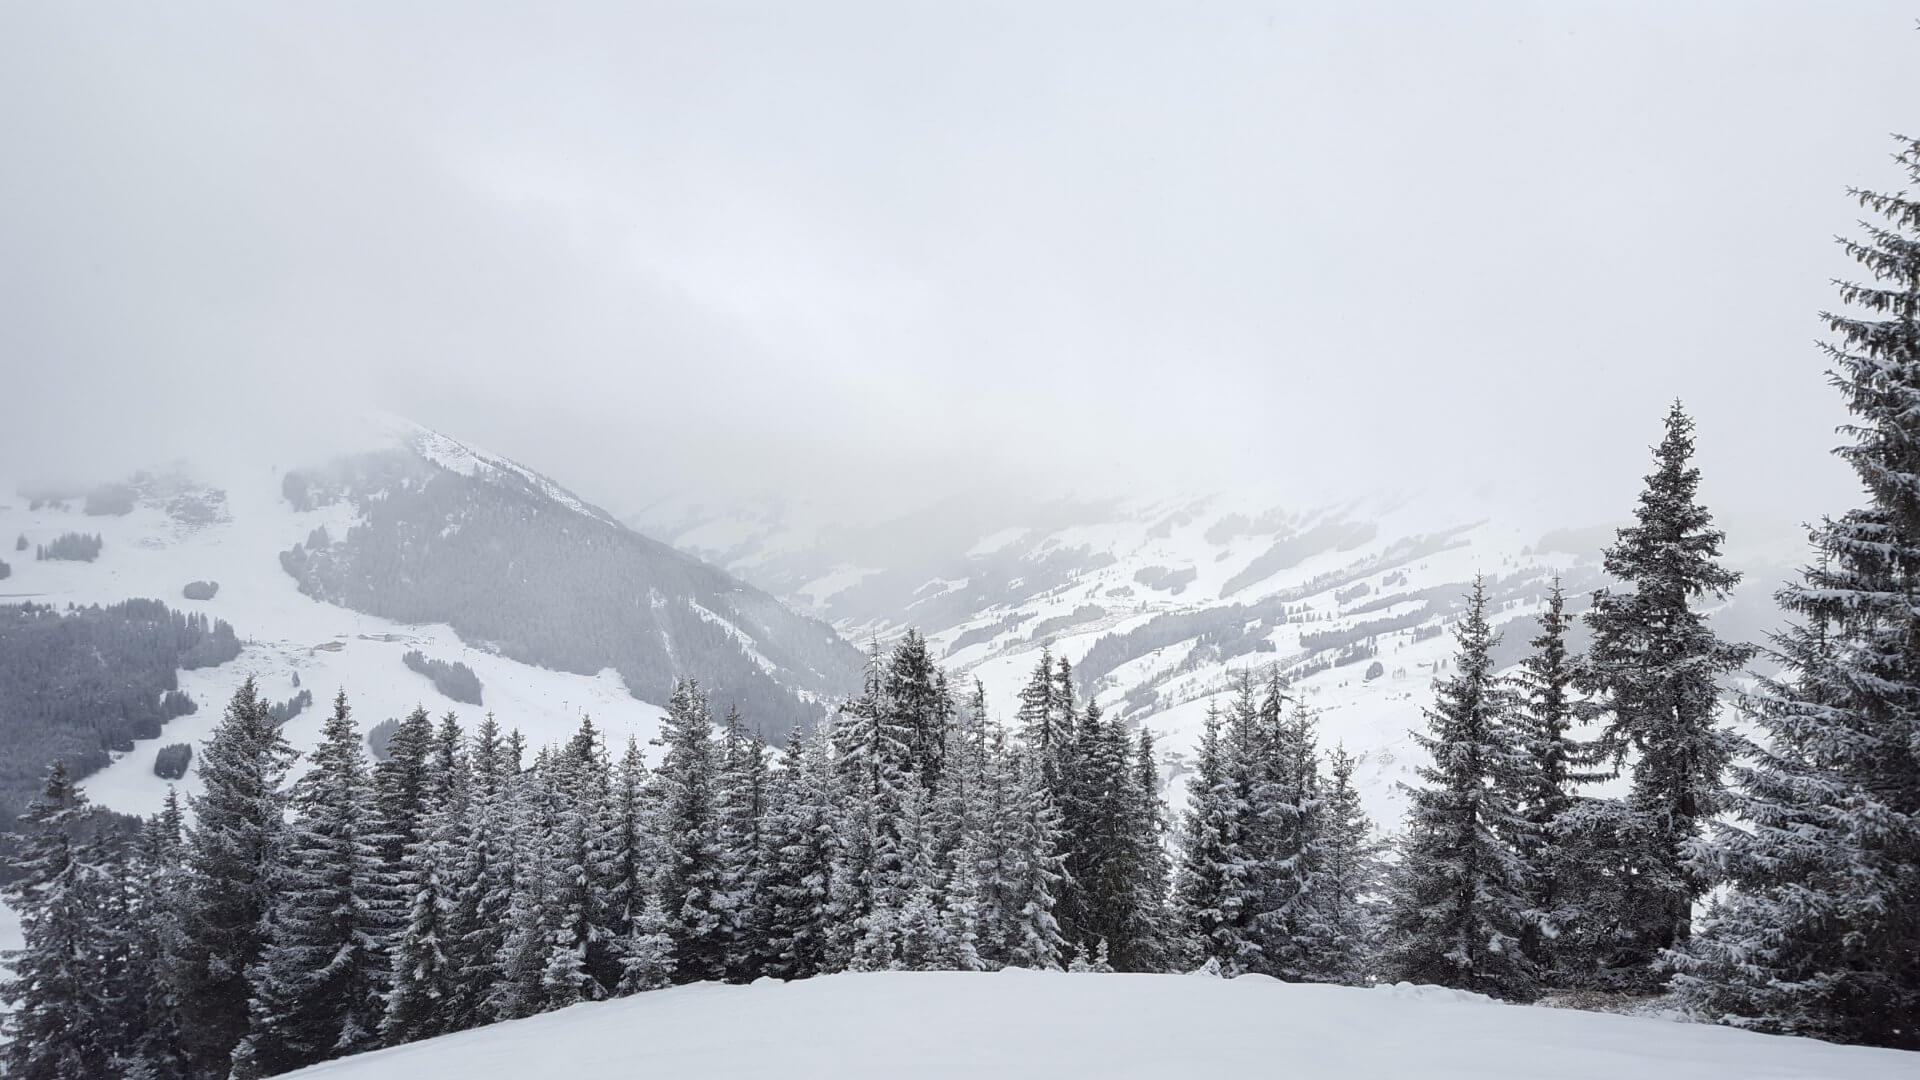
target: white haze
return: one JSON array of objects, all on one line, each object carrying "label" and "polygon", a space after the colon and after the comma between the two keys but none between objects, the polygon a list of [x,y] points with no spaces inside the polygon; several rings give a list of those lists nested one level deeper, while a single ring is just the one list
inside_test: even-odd
[{"label": "white haze", "polygon": [[21,0],[0,10],[0,474],[85,481],[180,454],[297,454],[361,408],[394,410],[531,463],[616,509],[680,490],[731,496],[773,491],[884,510],[950,488],[1003,492],[1485,486],[1617,512],[1629,505],[1666,402],[1678,395],[1697,415],[1710,498],[1729,511],[1802,519],[1846,506],[1851,482],[1826,454],[1842,416],[1813,346],[1855,214],[1844,188],[1897,184],[1888,132],[1915,125],[1920,46],[1900,4],[539,4],[81,4]]}]

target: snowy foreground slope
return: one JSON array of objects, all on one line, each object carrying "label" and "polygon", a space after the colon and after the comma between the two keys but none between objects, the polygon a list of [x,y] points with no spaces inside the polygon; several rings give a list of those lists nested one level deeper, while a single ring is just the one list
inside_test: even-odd
[{"label": "snowy foreground slope", "polygon": [[1920,1075],[1920,1055],[1756,1034],[1718,1027],[1500,1003],[1435,987],[1351,988],[1287,984],[1255,975],[1227,981],[1203,976],[1103,975],[1006,971],[989,974],[906,972],[838,975],[791,983],[764,980],[751,986],[695,985],[592,1004],[352,1058],[288,1075],[317,1080],[396,1080],[439,1076],[478,1080],[537,1077],[595,1080],[635,1077],[834,1078],[1151,1078],[1257,1076],[1351,1080],[1518,1080],[1551,1076],[1568,1080],[1866,1080]]}]

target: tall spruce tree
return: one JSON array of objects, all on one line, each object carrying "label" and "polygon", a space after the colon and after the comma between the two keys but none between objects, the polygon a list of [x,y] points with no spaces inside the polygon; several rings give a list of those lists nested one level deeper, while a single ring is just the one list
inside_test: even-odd
[{"label": "tall spruce tree", "polygon": [[1175,933],[1171,900],[1173,869],[1167,846],[1169,830],[1154,737],[1144,726],[1135,737],[1129,835],[1135,865],[1129,884],[1134,894],[1132,905],[1131,953],[1109,950],[1115,970],[1139,972],[1168,971],[1175,959]]},{"label": "tall spruce tree", "polygon": [[610,986],[617,992],[629,980],[625,952],[646,932],[636,929],[654,893],[653,884],[657,867],[657,852],[653,837],[654,808],[649,794],[650,778],[637,738],[630,737],[613,778],[609,801],[604,844],[607,863],[605,907],[610,933],[616,944],[613,952],[620,956],[620,972]]},{"label": "tall spruce tree", "polygon": [[768,953],[767,910],[758,902],[766,859],[763,831],[767,799],[767,769],[765,744],[757,734],[747,730],[737,710],[730,708],[723,727],[716,787],[717,840],[721,861],[718,892],[726,904],[726,974],[731,982],[749,982],[759,975]]},{"label": "tall spruce tree", "polygon": [[381,883],[374,907],[383,950],[391,947],[404,931],[412,917],[419,868],[406,857],[423,839],[430,795],[430,759],[434,751],[434,724],[424,708],[418,707],[399,723],[386,744],[386,757],[373,767],[373,817],[376,833],[374,840],[381,862]]},{"label": "tall spruce tree", "polygon": [[658,742],[666,749],[655,776],[661,790],[660,839],[662,853],[661,900],[669,921],[678,978],[684,981],[719,980],[725,978],[730,936],[730,902],[724,891],[724,856],[720,844],[716,780],[718,764],[708,700],[695,683],[684,681],[674,687]]},{"label": "tall spruce tree", "polygon": [[494,717],[489,713],[478,725],[468,748],[468,789],[465,808],[464,846],[451,873],[458,939],[449,943],[458,984],[452,1000],[443,1004],[449,1030],[463,1030],[488,1020],[487,1002],[500,978],[500,959],[509,923],[514,881],[513,799],[517,783],[517,762],[512,762]]},{"label": "tall spruce tree", "polygon": [[468,847],[466,832],[467,764],[461,750],[463,735],[454,714],[447,713],[428,751],[424,800],[417,837],[403,854],[406,910],[404,923],[390,942],[390,989],[383,1021],[383,1037],[389,1042],[407,1042],[457,1030],[455,1005],[461,982],[458,945],[466,931],[459,921],[458,871]]},{"label": "tall spruce tree", "polygon": [[176,931],[183,880],[182,849],[185,814],[176,790],[170,786],[160,811],[148,818],[142,826],[129,885],[140,899],[137,913],[139,921],[134,937],[130,980],[140,993],[142,1013],[137,1037],[133,1041],[133,1056],[155,1080],[177,1080],[188,1073],[178,1031],[183,1018],[176,1011],[166,964],[169,945]]},{"label": "tall spruce tree", "polygon": [[1380,922],[1378,896],[1385,871],[1382,855],[1385,847],[1364,809],[1353,778],[1357,760],[1338,745],[1328,752],[1329,771],[1317,813],[1319,844],[1313,889],[1301,931],[1303,977],[1307,980],[1363,986],[1369,979]]},{"label": "tall spruce tree", "polygon": [[914,783],[910,762],[909,737],[887,700],[885,668],[876,648],[871,655],[863,694],[842,708],[834,726],[840,844],[833,874],[835,922],[834,962],[848,967],[881,965],[893,949],[899,914],[908,894],[900,829],[902,808],[907,786]]},{"label": "tall spruce tree", "polygon": [[1572,621],[1565,611],[1565,600],[1559,577],[1553,579],[1539,627],[1515,680],[1521,696],[1517,717],[1522,746],[1529,759],[1519,807],[1527,825],[1520,838],[1520,853],[1529,868],[1530,904],[1536,915],[1523,940],[1530,956],[1546,971],[1554,967],[1553,946],[1562,929],[1576,919],[1573,902],[1566,893],[1561,851],[1554,839],[1556,820],[1573,805],[1574,784],[1601,778],[1579,770],[1582,764],[1590,764],[1590,752],[1569,734],[1577,719],[1575,693],[1576,661],[1569,651],[1566,635]]},{"label": "tall spruce tree", "polygon": [[268,941],[268,919],[285,884],[283,874],[288,840],[286,774],[296,757],[250,676],[234,695],[199,759],[197,770],[204,792],[191,800],[192,820],[185,841],[183,887],[178,897],[177,926],[164,967],[178,1016],[181,1048],[192,1076],[225,1077],[233,1067],[232,1053],[249,1031],[252,986],[247,976],[260,959]]},{"label": "tall spruce tree", "polygon": [[[1260,885],[1245,813],[1248,803],[1245,760],[1235,742],[1237,727],[1229,728],[1218,711],[1210,704],[1197,752],[1194,772],[1188,782],[1188,806],[1180,828],[1179,860],[1175,886],[1175,905],[1188,949],[1196,963],[1215,965],[1228,975],[1260,969],[1262,959],[1254,926]],[[1244,685],[1236,713],[1255,714],[1250,685]]]},{"label": "tall spruce tree", "polygon": [[1606,720],[1601,746],[1618,761],[1633,756],[1628,807],[1646,819],[1635,831],[1654,845],[1645,855],[1663,869],[1669,892],[1638,931],[1646,962],[1690,935],[1692,906],[1712,884],[1701,865],[1687,863],[1686,848],[1702,835],[1705,823],[1723,808],[1723,775],[1736,743],[1719,721],[1719,678],[1739,668],[1753,653],[1749,646],[1720,641],[1698,604],[1724,598],[1741,577],[1718,562],[1723,536],[1698,498],[1699,470],[1691,465],[1694,424],[1676,401],[1665,418],[1665,433],[1636,509],[1636,524],[1619,530],[1616,542],[1604,552],[1604,568],[1626,588],[1598,590],[1585,619],[1594,636],[1581,673],[1580,685],[1596,694]]},{"label": "tall spruce tree", "polygon": [[1509,999],[1528,999],[1536,989],[1537,969],[1521,948],[1528,912],[1528,873],[1512,842],[1525,826],[1516,802],[1528,765],[1513,722],[1513,691],[1494,671],[1491,651],[1496,639],[1487,620],[1484,582],[1476,577],[1457,635],[1456,673],[1438,684],[1435,705],[1425,712],[1429,730],[1414,737],[1432,760],[1417,771],[1425,786],[1411,789],[1407,828],[1389,912],[1386,966],[1391,977],[1464,989]]},{"label": "tall spruce tree", "polygon": [[1319,786],[1313,717],[1301,702],[1291,711],[1277,672],[1271,672],[1261,701],[1257,722],[1245,741],[1250,775],[1248,817],[1260,878],[1255,914],[1262,973],[1293,981],[1307,978],[1311,964],[1309,935],[1322,856]]},{"label": "tall spruce tree", "polygon": [[796,729],[790,736],[781,767],[772,775],[766,836],[768,859],[763,881],[767,907],[768,974],[787,979],[806,978],[828,970],[833,891],[832,876],[837,846],[830,722],[822,722],[812,733]]},{"label": "tall spruce tree", "polygon": [[580,728],[551,763],[554,816],[547,834],[549,879],[546,888],[549,937],[541,978],[545,1008],[557,1008],[609,996],[624,974],[618,955],[618,940],[608,903],[613,864],[605,827],[611,776],[602,738],[589,717],[583,717]]},{"label": "tall spruce tree", "polygon": [[[1773,642],[1783,671],[1746,697],[1746,710],[1765,733],[1764,744],[1745,743],[1730,808],[1742,823],[1716,827],[1711,844],[1699,846],[1695,879],[1725,877],[1733,891],[1706,919],[1700,935],[1669,957],[1682,999],[1708,1017],[1760,1029],[1920,1050],[1920,619],[1912,599],[1920,587],[1920,199],[1855,190],[1852,194],[1883,221],[1863,224],[1866,239],[1842,242],[1869,280],[1839,286],[1847,311],[1823,315],[1835,339],[1822,346],[1854,422],[1842,429],[1851,441],[1837,451],[1864,483],[1868,503],[1813,530],[1816,563],[1776,597],[1800,621]],[[1920,140],[1902,138],[1897,160],[1913,184],[1920,185]]]},{"label": "tall spruce tree", "polygon": [[20,914],[23,946],[6,957],[14,976],[0,984],[0,996],[9,1006],[0,1026],[7,1038],[0,1055],[7,1076],[36,1080],[58,1080],[113,1075],[122,1052],[130,1049],[125,1021],[131,1004],[116,995],[116,925],[106,917],[121,868],[108,855],[109,838],[81,839],[100,830],[90,805],[60,762],[50,768],[41,794],[20,818],[23,834],[18,852],[8,859],[8,870],[21,875],[4,890],[9,904]]},{"label": "tall spruce tree", "polygon": [[382,870],[370,827],[371,786],[364,745],[343,690],[337,695],[306,773],[291,787],[292,819],[266,942],[248,976],[252,989],[249,1032],[234,1055],[234,1074],[239,1077],[274,1075],[369,1047],[380,1029],[386,976],[373,905]]}]

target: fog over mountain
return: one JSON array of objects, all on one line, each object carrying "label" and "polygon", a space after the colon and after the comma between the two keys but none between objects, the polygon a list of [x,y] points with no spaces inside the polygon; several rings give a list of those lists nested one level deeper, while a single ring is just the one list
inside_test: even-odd
[{"label": "fog over mountain", "polygon": [[732,7],[548,5],[513,13],[465,4],[129,7],[25,3],[0,14],[0,363],[9,409],[0,454],[24,472],[91,482],[160,460],[319,438],[340,411],[384,407],[507,453],[624,513],[666,496],[806,495],[839,513],[881,518],[923,506],[928,489],[983,496],[1433,488],[1618,511],[1628,505],[1667,398],[1685,397],[1700,423],[1700,462],[1714,507],[1797,522],[1844,505],[1851,483],[1824,454],[1840,415],[1811,344],[1843,259],[1828,239],[1852,227],[1844,185],[1894,185],[1884,137],[1920,92],[1907,13],[1894,4],[1472,8],[1094,5],[858,5],[752,13]]}]

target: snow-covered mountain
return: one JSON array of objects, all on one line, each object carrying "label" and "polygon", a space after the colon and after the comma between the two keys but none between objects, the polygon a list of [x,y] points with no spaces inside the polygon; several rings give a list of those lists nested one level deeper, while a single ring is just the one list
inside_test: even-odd
[{"label": "snow-covered mountain", "polygon": [[[237,660],[180,673],[180,685],[200,705],[84,781],[95,801],[129,813],[155,810],[168,784],[154,772],[157,746],[205,739],[238,680],[251,673],[275,702],[309,690],[317,700],[287,725],[295,746],[312,744],[333,692],[346,689],[364,728],[422,705],[476,719],[483,708],[539,745],[560,740],[589,712],[616,746],[632,734],[651,738],[672,676],[697,676],[721,708],[737,703],[750,722],[773,734],[820,711],[824,700],[856,687],[861,656],[821,621],[795,614],[766,593],[633,530],[543,476],[429,429],[383,418],[340,459],[285,471],[263,462],[174,468],[84,490],[42,490],[15,482],[0,489],[0,532],[11,574],[0,581],[0,603],[104,605],[142,596],[231,623],[244,643]],[[401,658],[415,649],[431,660],[468,665],[482,687],[482,706],[452,701]],[[36,559],[36,549],[69,532],[102,538],[94,561]],[[193,581],[218,584],[210,598],[190,599],[182,591]]]},{"label": "snow-covered mountain", "polygon": [[[856,644],[917,625],[955,674],[982,679],[993,707],[1004,719],[1044,649],[1073,663],[1083,691],[1162,737],[1177,807],[1183,766],[1211,704],[1225,705],[1241,675],[1277,665],[1322,718],[1321,739],[1363,755],[1360,777],[1371,810],[1385,827],[1397,824],[1402,802],[1395,782],[1410,778],[1409,729],[1419,724],[1432,679],[1455,647],[1448,630],[1475,573],[1486,575],[1505,663],[1523,654],[1553,577],[1561,577],[1571,611],[1584,609],[1589,591],[1603,583],[1598,556],[1614,533],[1606,524],[1568,528],[1562,511],[1429,493],[1300,506],[1241,494],[1169,500],[934,501],[915,513],[857,526],[788,502],[736,507],[667,500],[630,515],[636,525],[717,563],[835,624]],[[1776,617],[1768,596],[1797,556],[1797,537],[1774,528],[1744,532],[1730,526],[1729,558],[1750,571],[1748,583],[1716,617],[1724,634],[1753,640],[1765,635]]]},{"label": "snow-covered mountain", "polygon": [[787,984],[767,978],[748,986],[703,983],[594,1003],[339,1060],[287,1075],[315,1080],[398,1080],[432,1076],[485,1080],[554,1076],[582,1080],[640,1077],[715,1077],[779,1080],[916,1077],[1168,1079],[1186,1077],[1272,1076],[1350,1080],[1524,1080],[1546,1076],[1574,1080],[1874,1080],[1912,1076],[1918,1055],[1653,1019],[1499,1003],[1461,991],[1402,985],[1365,989],[1284,982],[1253,974],[1228,981],[1204,976],[1078,974],[1008,970],[994,973],[906,972],[832,975]]}]

